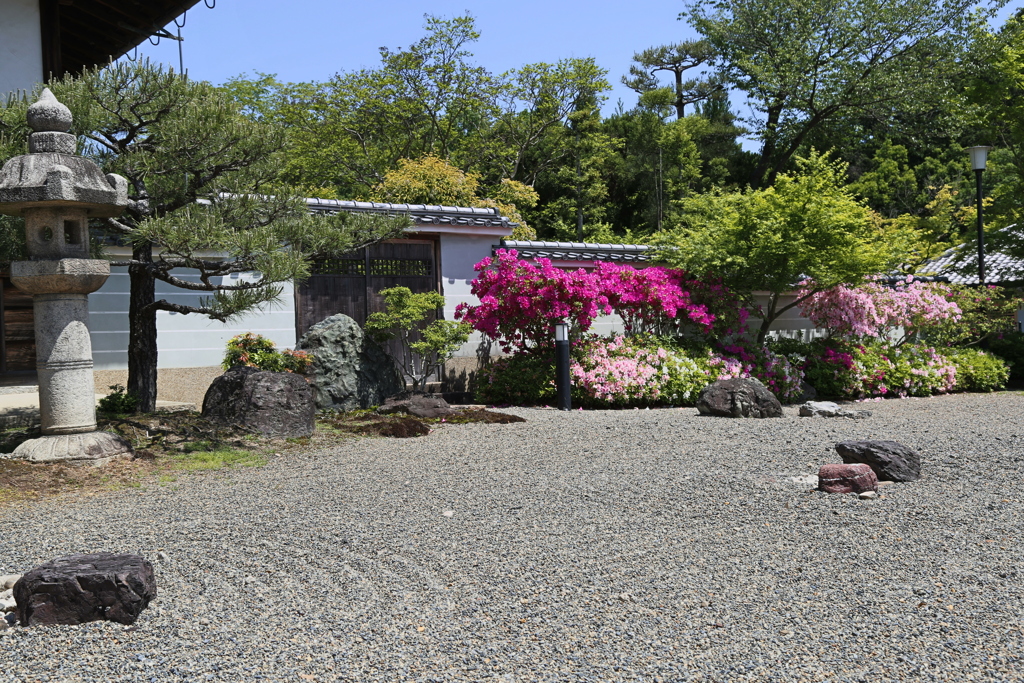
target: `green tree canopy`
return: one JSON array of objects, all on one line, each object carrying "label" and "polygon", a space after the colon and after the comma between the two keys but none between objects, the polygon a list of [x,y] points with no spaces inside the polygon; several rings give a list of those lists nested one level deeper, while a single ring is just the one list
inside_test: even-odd
[{"label": "green tree canopy", "polygon": [[893,234],[884,234],[871,211],[845,188],[846,166],[814,151],[806,158],[798,158],[796,172],[780,174],[773,188],[743,192],[717,192],[692,197],[680,203],[686,224],[659,239],[661,259],[698,277],[722,278],[726,284],[741,293],[767,292],[769,300],[757,338],[763,342],[774,319],[800,302],[781,303],[782,295],[794,290],[799,283],[810,279],[816,292],[840,284],[856,284],[867,276],[888,270],[899,257],[901,243]]},{"label": "green tree canopy", "polygon": [[749,180],[755,186],[770,185],[814,130],[837,117],[856,112],[882,118],[931,106],[948,96],[948,80],[957,73],[971,40],[993,10],[1006,0],[908,0],[888,3],[866,0],[695,0],[683,14],[719,54],[720,78],[744,93],[757,115],[748,122],[761,141],[760,157]]}]

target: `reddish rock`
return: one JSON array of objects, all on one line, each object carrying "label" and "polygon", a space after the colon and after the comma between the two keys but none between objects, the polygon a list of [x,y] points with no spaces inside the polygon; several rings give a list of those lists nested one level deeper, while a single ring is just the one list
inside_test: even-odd
[{"label": "reddish rock", "polygon": [[819,489],[828,493],[861,493],[867,491],[876,491],[878,484],[877,477],[871,467],[865,464],[829,464],[821,467],[819,471]]}]

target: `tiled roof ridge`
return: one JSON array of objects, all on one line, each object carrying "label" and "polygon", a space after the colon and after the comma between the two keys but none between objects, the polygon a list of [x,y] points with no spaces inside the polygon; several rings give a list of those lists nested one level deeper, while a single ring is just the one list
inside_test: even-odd
[{"label": "tiled roof ridge", "polygon": [[492,248],[492,253],[500,249],[515,249],[522,258],[545,258],[555,261],[613,261],[644,262],[652,260],[649,251],[653,248],[647,245],[544,241],[538,240],[514,240],[504,239]]},{"label": "tiled roof ridge", "polygon": [[374,213],[408,214],[416,225],[427,225],[432,224],[516,227],[517,224],[502,216],[497,208],[487,207],[467,207],[436,205],[413,204],[309,198],[305,202],[313,213],[335,213],[340,211]]}]

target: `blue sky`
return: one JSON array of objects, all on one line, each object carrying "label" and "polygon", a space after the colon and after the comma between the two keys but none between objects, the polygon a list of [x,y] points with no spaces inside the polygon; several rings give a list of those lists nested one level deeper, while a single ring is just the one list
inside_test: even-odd
[{"label": "blue sky", "polygon": [[[569,57],[592,57],[609,72],[609,80],[615,87],[604,109],[608,114],[620,98],[628,109],[635,103],[635,94],[618,81],[627,72],[634,52],[653,46],[695,37],[688,25],[676,19],[683,6],[682,0],[639,0],[599,3],[592,0],[519,0],[515,2],[468,0],[383,0],[358,2],[322,0],[292,0],[287,4],[265,0],[217,0],[214,9],[208,9],[202,0],[188,12],[182,32],[184,63],[191,77],[218,83],[244,72],[275,73],[285,81],[323,81],[339,71],[376,66],[379,62],[378,47],[406,47],[424,35],[423,14],[453,17],[468,11],[475,17],[482,38],[471,48],[479,64],[496,73],[525,64]],[[138,53],[176,66],[179,61],[176,42],[163,40],[157,47],[144,42]]]},{"label": "blue sky", "polygon": [[[608,115],[619,100],[629,109],[637,96],[619,81],[628,70],[634,53],[648,47],[698,37],[678,16],[685,6],[683,0],[643,0],[596,2],[592,0],[519,0],[510,3],[493,0],[379,0],[375,1],[291,0],[287,4],[269,0],[202,0],[187,13],[182,31],[184,64],[192,77],[219,84],[238,74],[271,73],[286,81],[323,81],[338,72],[379,65],[379,47],[406,47],[424,35],[423,16],[428,13],[449,18],[469,11],[476,19],[481,38],[471,49],[478,63],[496,74],[524,64],[570,57],[592,57],[606,70],[613,89],[603,110]],[[163,39],[156,47],[144,41],[138,52],[159,61],[178,66],[178,43]],[[1001,11],[997,26],[1024,0],[1013,0]],[[734,101],[733,109],[743,116],[742,105]],[[216,4],[211,10],[204,3]]]}]

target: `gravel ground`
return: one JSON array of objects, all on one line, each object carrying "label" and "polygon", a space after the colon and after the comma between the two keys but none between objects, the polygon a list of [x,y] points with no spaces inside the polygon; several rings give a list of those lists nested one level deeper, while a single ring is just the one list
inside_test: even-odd
[{"label": "gravel ground", "polygon": [[[0,634],[0,681],[735,681],[1024,680],[1024,553],[1021,548],[1024,474],[1024,394],[1006,393],[873,403],[869,420],[798,418],[793,407],[782,420],[737,420],[697,417],[695,409],[572,412],[520,409],[524,425],[446,425],[424,439],[360,439],[336,449],[274,459],[267,467],[184,477],[173,484],[79,499],[65,498],[5,509],[0,524],[0,573],[19,572],[59,555],[104,550],[141,553],[155,563],[160,595],[133,627],[101,622],[78,627],[14,628]],[[832,445],[848,438],[894,438],[922,452],[925,476],[917,483],[886,485],[877,501],[817,493],[791,480],[837,460]]]}]

